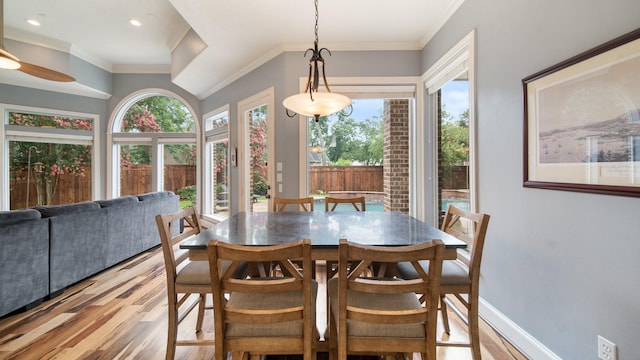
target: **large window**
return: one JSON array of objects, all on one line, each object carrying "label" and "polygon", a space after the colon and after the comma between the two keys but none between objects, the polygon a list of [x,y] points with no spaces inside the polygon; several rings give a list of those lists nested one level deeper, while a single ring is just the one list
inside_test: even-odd
[{"label": "large window", "polygon": [[2,182],[6,183],[2,204],[3,209],[17,209],[48,205],[57,205],[92,200],[97,186],[94,182],[97,171],[94,149],[95,135],[94,131],[97,121],[97,115],[61,112],[54,110],[7,106],[3,109],[4,119],[3,133],[5,154],[2,160],[3,173]]},{"label": "large window", "polygon": [[356,98],[352,99],[353,112],[347,113],[339,113],[321,118],[318,122],[312,117],[307,118],[308,150],[307,155],[308,165],[309,196],[316,198],[315,211],[324,211],[323,197],[330,195],[352,197],[365,196],[367,211],[384,211],[384,187],[383,170],[384,148],[384,98]]},{"label": "large window", "polygon": [[437,174],[432,196],[434,207],[430,212],[435,220],[440,221],[448,205],[454,205],[465,210],[476,211],[476,169],[474,87],[474,32],[471,32],[430,68],[425,75],[425,86],[428,93],[432,111],[430,115],[434,126],[432,156],[433,172]]},{"label": "large window", "polygon": [[352,100],[353,111],[321,118],[319,123],[305,118],[307,126],[301,127],[301,139],[300,150],[307,156],[301,156],[300,169],[306,173],[301,174],[300,189],[307,192],[301,192],[300,196],[312,195],[318,198],[330,193],[346,192],[340,196],[365,196],[368,200],[367,210],[378,210],[406,212],[416,216],[417,184],[419,184],[414,167],[416,148],[416,113],[418,104],[415,100],[418,92],[419,77],[386,77],[382,78],[329,78],[333,91],[349,96]]},{"label": "large window", "polygon": [[221,220],[229,217],[230,195],[229,168],[229,138],[228,129],[229,117],[227,108],[225,107],[205,116],[205,179],[203,187],[204,201],[203,214],[213,217],[214,219]]},{"label": "large window", "polygon": [[154,191],[169,190],[181,196],[181,208],[196,204],[197,151],[196,124],[190,108],[173,94],[141,93],[128,98],[117,111],[112,123],[112,137],[113,149],[111,153],[112,173],[110,190],[112,197],[127,195],[134,195]]}]

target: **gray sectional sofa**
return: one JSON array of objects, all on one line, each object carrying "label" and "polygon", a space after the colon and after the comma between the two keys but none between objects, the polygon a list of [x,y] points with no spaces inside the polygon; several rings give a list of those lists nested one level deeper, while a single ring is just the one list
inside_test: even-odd
[{"label": "gray sectional sofa", "polygon": [[63,292],[65,288],[75,283],[160,244],[155,218],[159,213],[173,213],[179,211],[179,197],[171,192],[156,192],[133,196],[126,196],[114,199],[55,206],[37,207],[33,209],[0,212],[0,317]]}]

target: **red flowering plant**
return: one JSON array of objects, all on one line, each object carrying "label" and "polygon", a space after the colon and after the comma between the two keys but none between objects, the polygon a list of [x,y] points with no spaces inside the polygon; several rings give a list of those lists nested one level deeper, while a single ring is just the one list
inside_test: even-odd
[{"label": "red flowering plant", "polygon": [[[54,198],[61,175],[68,174],[84,178],[91,163],[92,147],[88,145],[17,141],[11,141],[9,145],[10,149],[10,164],[11,176],[16,179],[29,180],[35,185],[37,197],[37,205],[50,205],[54,203]],[[93,125],[91,121],[87,119],[12,112],[9,116],[9,125],[91,131]]]}]

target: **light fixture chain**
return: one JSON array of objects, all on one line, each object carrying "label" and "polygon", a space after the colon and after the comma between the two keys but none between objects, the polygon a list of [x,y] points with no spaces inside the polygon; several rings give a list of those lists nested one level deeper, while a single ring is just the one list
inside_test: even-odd
[{"label": "light fixture chain", "polygon": [[318,43],[318,21],[319,17],[318,12],[318,0],[315,0],[314,5],[315,3],[315,42]]}]

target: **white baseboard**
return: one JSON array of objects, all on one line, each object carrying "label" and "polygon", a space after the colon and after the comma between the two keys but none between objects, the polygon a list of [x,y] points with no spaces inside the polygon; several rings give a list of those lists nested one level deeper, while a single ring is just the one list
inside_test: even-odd
[{"label": "white baseboard", "polygon": [[543,360],[562,360],[560,358],[536,339],[483,299],[480,297],[479,306],[479,315],[499,333],[522,352],[530,359]]}]

